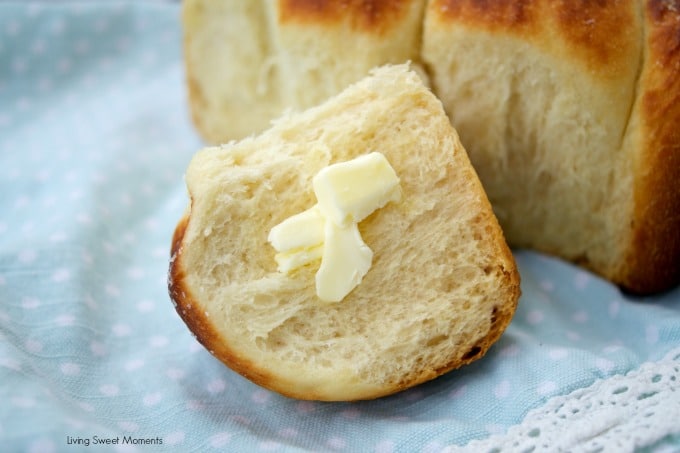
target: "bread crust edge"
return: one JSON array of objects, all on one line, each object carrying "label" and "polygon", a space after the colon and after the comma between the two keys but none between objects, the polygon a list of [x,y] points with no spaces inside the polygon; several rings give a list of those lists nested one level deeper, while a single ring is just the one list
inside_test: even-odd
[{"label": "bread crust edge", "polygon": [[[168,276],[168,292],[177,312],[196,340],[216,358],[230,369],[256,384],[290,398],[305,400],[332,401],[352,401],[376,399],[394,394],[435,379],[449,372],[481,359],[499,339],[510,323],[516,310],[521,292],[520,285],[520,278],[513,255],[505,242],[500,243],[500,265],[498,270],[504,291],[503,304],[497,304],[491,314],[491,323],[488,332],[481,338],[476,341],[474,346],[461,355],[455,354],[449,362],[439,367],[425,370],[416,377],[382,387],[379,391],[365,392],[345,396],[328,394],[323,391],[317,392],[297,389],[292,385],[287,385],[275,376],[261,369],[252,361],[238,354],[222,341],[218,332],[202,310],[200,304],[186,283],[186,271],[183,266],[182,257],[183,240],[191,218],[189,210],[179,221],[172,235],[171,254]],[[494,235],[493,240],[498,241],[498,236]]]}]

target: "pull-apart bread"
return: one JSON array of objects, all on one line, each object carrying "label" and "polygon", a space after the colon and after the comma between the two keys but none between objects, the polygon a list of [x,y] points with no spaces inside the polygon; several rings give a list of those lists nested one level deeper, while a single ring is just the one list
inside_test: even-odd
[{"label": "pull-apart bread", "polygon": [[512,246],[533,248],[571,260],[606,277],[633,293],[651,293],[667,289],[680,283],[680,0],[604,0],[600,1],[542,0],[515,1],[431,0],[425,19],[422,56],[430,72],[433,86],[469,154],[508,239]]},{"label": "pull-apart bread", "polygon": [[301,110],[318,104],[367,75],[371,68],[384,64],[417,61],[420,47],[424,0],[341,1],[277,0],[184,0],[182,14],[184,30],[184,53],[192,117],[203,138],[214,145],[267,129],[270,121],[289,109]]},{"label": "pull-apart bread", "polygon": [[413,60],[428,73],[434,93],[440,98],[480,178],[510,245],[535,249],[572,261],[637,294],[656,293],[680,284],[680,0],[612,0],[590,1],[552,0],[345,0],[206,1],[185,0],[184,15],[186,68],[193,119],[203,137],[211,142],[238,139],[263,128],[285,108],[300,109],[321,101],[366,74],[372,65]]},{"label": "pull-apart bread", "polygon": [[[352,400],[377,398],[414,386],[482,357],[507,327],[515,311],[520,292],[518,271],[482,186],[439,101],[407,65],[378,67],[368,76],[319,106],[280,118],[263,134],[198,152],[185,173],[191,204],[174,232],[168,289],[180,316],[202,344],[229,367],[258,384],[293,398],[323,400]],[[358,206],[343,242],[330,243],[337,224],[350,217],[326,209],[330,186],[333,210],[344,212],[343,205]],[[298,253],[302,264],[280,259],[283,241],[290,248],[309,239],[307,245],[323,242],[323,254],[314,258],[314,247]],[[320,285],[335,290],[349,273],[354,282],[337,298],[321,296]],[[278,234],[289,219],[300,220],[287,237]],[[316,206],[325,220],[318,240],[312,219],[319,218]],[[355,272],[351,268],[357,260],[369,266]]]}]

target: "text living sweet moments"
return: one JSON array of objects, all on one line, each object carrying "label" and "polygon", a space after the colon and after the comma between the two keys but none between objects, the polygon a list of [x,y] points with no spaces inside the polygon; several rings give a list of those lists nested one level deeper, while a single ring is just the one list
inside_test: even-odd
[{"label": "text living sweet moments", "polygon": [[79,445],[88,447],[92,445],[162,445],[164,440],[160,437],[141,437],[125,436],[105,437],[94,435],[95,436],[88,437],[66,436],[66,441],[67,445]]}]

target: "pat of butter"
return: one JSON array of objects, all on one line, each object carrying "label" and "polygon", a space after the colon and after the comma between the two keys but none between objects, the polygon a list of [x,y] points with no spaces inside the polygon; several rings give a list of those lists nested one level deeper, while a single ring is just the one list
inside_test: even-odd
[{"label": "pat of butter", "polygon": [[323,253],[320,267],[316,275],[316,291],[319,298],[327,302],[339,302],[359,284],[370,268],[373,254],[372,250],[363,242],[356,223],[352,223],[348,226],[338,226],[332,222],[327,222],[325,228],[326,235],[323,247]]},{"label": "pat of butter", "polygon": [[324,168],[313,178],[312,183],[317,202],[312,208],[290,217],[271,229],[268,239],[277,252],[275,256],[279,271],[287,273],[321,258],[321,263],[316,275],[316,291],[319,298],[326,302],[339,302],[358,285],[371,267],[373,251],[364,243],[357,224],[377,209],[392,201],[398,201],[401,197],[399,179],[387,160],[382,154],[374,152],[346,162],[338,163]]},{"label": "pat of butter", "polygon": [[323,254],[324,248],[324,244],[320,244],[311,248],[294,249],[289,251],[277,253],[275,256],[279,271],[285,273],[291,272],[293,270],[306,265],[321,258]]},{"label": "pat of butter", "polygon": [[398,201],[401,196],[398,177],[384,155],[377,152],[373,152],[348,161],[331,165],[322,169],[313,179],[313,188],[318,201],[318,206],[322,213],[331,221],[337,225],[347,225],[353,222],[358,223],[377,209],[382,207],[390,201]]},{"label": "pat of butter", "polygon": [[267,239],[278,252],[287,252],[295,249],[306,248],[321,245],[324,240],[324,229],[325,219],[316,205],[309,209],[286,219],[282,222],[271,229]]}]

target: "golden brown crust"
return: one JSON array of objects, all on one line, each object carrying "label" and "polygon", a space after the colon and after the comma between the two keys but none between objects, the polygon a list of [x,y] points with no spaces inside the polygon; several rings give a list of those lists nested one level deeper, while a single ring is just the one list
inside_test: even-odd
[{"label": "golden brown crust", "polygon": [[173,234],[168,282],[169,295],[175,306],[176,311],[198,341],[214,356],[233,370],[250,380],[264,387],[286,394],[284,389],[277,389],[272,377],[256,369],[250,361],[235,353],[221,338],[218,331],[212,324],[202,309],[198,300],[194,297],[190,288],[186,281],[186,272],[182,264],[182,244],[186,230],[190,220],[190,215],[185,215],[179,222]]},{"label": "golden brown crust", "polygon": [[634,184],[634,215],[632,220],[633,236],[624,273],[622,285],[633,293],[651,293],[668,289],[680,283],[680,0],[670,1],[648,0],[645,5],[647,36],[646,62],[640,80],[640,103],[638,107],[640,119],[639,141],[640,151]]},{"label": "golden brown crust", "polygon": [[279,0],[279,23],[310,23],[326,25],[349,21],[354,29],[368,33],[380,35],[402,23],[404,16],[408,14],[409,5],[412,0]]},{"label": "golden brown crust", "polygon": [[628,51],[635,36],[627,31],[635,21],[636,8],[634,0],[603,0],[597,1],[571,0],[434,0],[429,5],[428,14],[442,24],[453,22],[480,30],[512,36],[516,36],[539,45],[557,41],[552,36],[557,32],[566,44],[563,49],[584,62],[590,69],[603,74],[616,73],[617,68],[631,63],[627,60]]},{"label": "golden brown crust", "polygon": [[[315,393],[309,390],[297,391],[277,381],[276,377],[264,372],[250,361],[236,353],[224,341],[203,311],[199,302],[193,295],[186,281],[186,273],[182,263],[182,242],[191,217],[188,213],[178,223],[173,234],[168,282],[169,294],[177,312],[197,340],[214,356],[228,367],[256,384],[292,398],[312,400],[328,400],[328,395]],[[434,369],[423,370],[420,374],[401,381],[386,385],[381,392],[368,396],[362,399],[378,398],[396,393],[433,379],[482,358],[501,336],[514,316],[520,294],[520,277],[510,250],[500,234],[499,261],[487,271],[496,273],[500,282],[499,287],[505,290],[494,296],[499,298],[499,303],[495,305],[490,316],[491,325],[488,332],[466,351],[454,351],[449,362]],[[493,235],[494,242],[499,239],[498,235]]]}]

